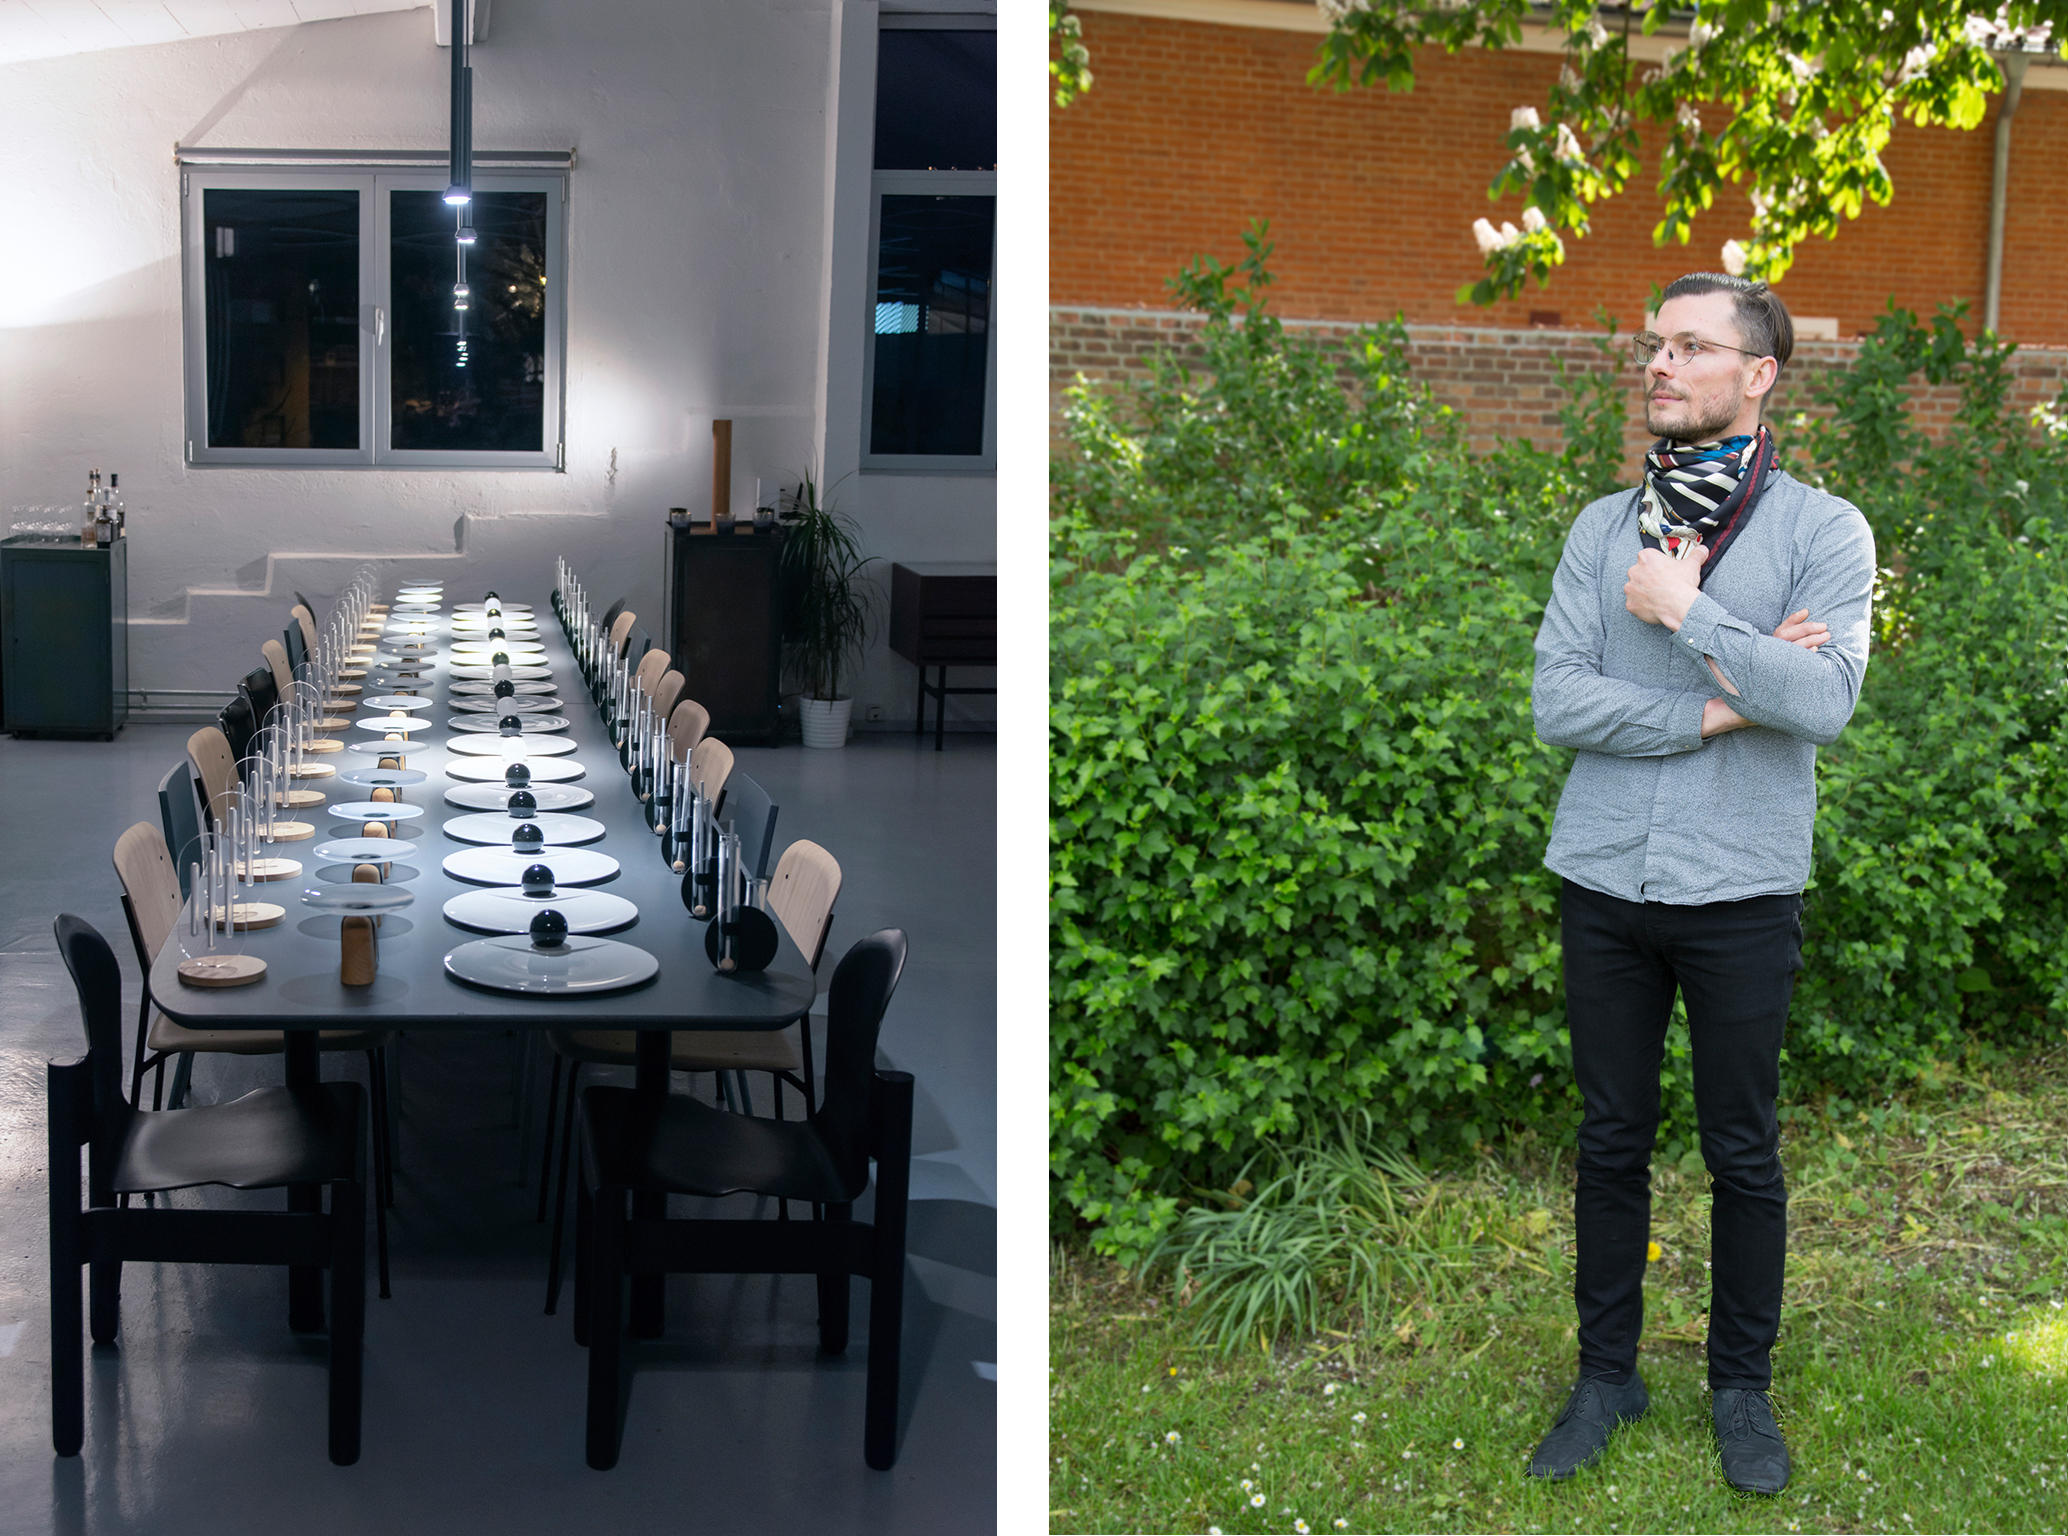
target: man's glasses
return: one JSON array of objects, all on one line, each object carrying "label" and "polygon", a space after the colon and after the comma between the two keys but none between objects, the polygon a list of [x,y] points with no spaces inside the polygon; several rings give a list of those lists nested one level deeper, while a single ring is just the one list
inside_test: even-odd
[{"label": "man's glasses", "polygon": [[1670,340],[1650,332],[1640,332],[1631,338],[1629,351],[1638,367],[1648,367],[1663,349],[1670,366],[1684,366],[1710,350],[1731,351],[1745,356],[1762,357],[1768,355],[1701,339],[1690,333],[1684,333]]}]

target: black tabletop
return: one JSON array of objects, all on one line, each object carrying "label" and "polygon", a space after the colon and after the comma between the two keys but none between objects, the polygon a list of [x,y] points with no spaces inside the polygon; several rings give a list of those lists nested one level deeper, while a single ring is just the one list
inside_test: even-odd
[{"label": "black tabletop", "polygon": [[[474,812],[444,800],[445,790],[461,782],[447,775],[449,731],[438,725],[405,755],[409,767],[429,773],[427,781],[400,791],[404,803],[421,807],[425,815],[395,829],[418,849],[399,863],[417,872],[399,885],[415,893],[415,904],[384,917],[378,946],[379,972],[371,986],[348,987],[339,982],[340,916],[303,905],[300,892],[316,882],[315,845],[336,836],[357,836],[362,824],[333,818],[325,805],[291,813],[317,826],[315,839],[268,846],[267,852],[297,859],[305,866],[301,877],[260,886],[258,896],[288,908],[280,927],[240,934],[242,952],[266,959],[267,971],[257,983],[233,988],[197,988],[182,983],[175,972],[182,957],[176,935],[164,945],[149,977],[152,999],[171,1019],[193,1028],[456,1028],[777,1029],[807,1011],[816,993],[816,979],[779,923],[779,955],[766,971],[747,975],[719,974],[706,956],[704,925],[690,917],[679,898],[680,878],[663,864],[659,839],[649,830],[544,592],[531,600],[577,746],[574,756],[597,800],[578,813],[604,822],[607,835],[588,847],[619,860],[620,874],[595,888],[632,900],[641,914],[634,926],[609,936],[646,950],[661,963],[658,977],[635,990],[595,997],[529,997],[478,990],[446,975],[443,958],[452,948],[484,936],[448,922],[441,909],[450,897],[480,887],[448,877],[441,868],[445,855],[469,846],[443,834],[445,821]],[[420,689],[436,701],[439,721],[448,715],[452,664],[446,619],[453,605],[481,595],[448,586],[439,615],[439,651]],[[365,800],[369,791],[328,779],[302,781],[334,803]],[[376,759],[347,751],[321,759],[343,769],[372,767]],[[333,733],[347,742],[368,737],[355,729]]]}]

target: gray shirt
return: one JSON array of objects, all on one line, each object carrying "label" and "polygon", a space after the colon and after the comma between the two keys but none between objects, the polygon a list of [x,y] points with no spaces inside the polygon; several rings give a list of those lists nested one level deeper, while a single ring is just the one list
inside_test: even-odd
[{"label": "gray shirt", "polygon": [[[1810,872],[1817,746],[1833,741],[1852,715],[1865,671],[1876,560],[1872,530],[1855,506],[1780,473],[1770,482],[1676,633],[1629,613],[1622,588],[1643,547],[1635,490],[1594,501],[1581,512],[1567,538],[1537,640],[1532,698],[1537,735],[1548,744],[1578,749],[1556,812],[1545,865],[1580,885],[1627,900],[1688,905],[1800,892]],[[1814,652],[1772,636],[1787,616],[1804,609],[1829,627],[1829,639]],[[1703,739],[1700,733],[1706,699],[1720,696],[1752,725]],[[1712,659],[1740,693],[1726,692],[1703,659]]]}]

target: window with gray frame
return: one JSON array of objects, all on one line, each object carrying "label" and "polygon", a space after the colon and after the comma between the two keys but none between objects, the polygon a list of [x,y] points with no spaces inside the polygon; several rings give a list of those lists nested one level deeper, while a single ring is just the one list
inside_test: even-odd
[{"label": "window with gray frame", "polygon": [[183,170],[187,432],[189,462],[222,465],[555,468],[562,467],[566,173],[476,171],[469,213],[476,239],[463,250],[456,242],[456,211],[443,202],[443,171],[269,166]]},{"label": "window with gray frame", "polygon": [[996,33],[974,19],[904,15],[881,17],[878,50],[872,206],[869,335],[866,349],[862,468],[987,471],[995,467],[995,357],[991,321],[995,272],[996,138]]}]

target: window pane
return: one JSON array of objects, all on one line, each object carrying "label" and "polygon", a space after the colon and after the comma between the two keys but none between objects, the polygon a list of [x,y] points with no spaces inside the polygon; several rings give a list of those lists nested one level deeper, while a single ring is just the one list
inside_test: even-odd
[{"label": "window pane", "polygon": [[355,190],[247,190],[210,187],[203,190],[208,445],[214,447],[357,449],[359,444],[359,193]]},{"label": "window pane", "polygon": [[989,296],[995,199],[988,196],[885,195],[881,198],[870,452],[881,454],[980,455],[983,449]]},{"label": "window pane", "polygon": [[459,275],[455,212],[435,190],[391,192],[392,445],[395,450],[541,451],[545,448],[546,254],[547,196],[543,191],[499,192],[476,189],[470,209],[478,240],[465,254],[468,309],[456,310],[454,290]]},{"label": "window pane", "polygon": [[888,29],[879,33],[874,166],[879,169],[996,170],[996,32],[929,29]]}]

